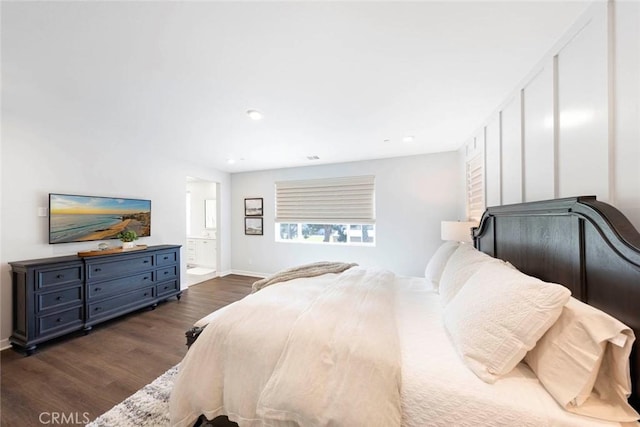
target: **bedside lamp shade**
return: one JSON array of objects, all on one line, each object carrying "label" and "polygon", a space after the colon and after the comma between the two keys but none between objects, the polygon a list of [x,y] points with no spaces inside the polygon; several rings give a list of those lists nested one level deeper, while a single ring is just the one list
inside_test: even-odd
[{"label": "bedside lamp shade", "polygon": [[441,239],[447,241],[470,242],[472,241],[471,234],[471,228],[477,226],[477,222],[469,221],[468,222],[462,221],[441,221]]}]

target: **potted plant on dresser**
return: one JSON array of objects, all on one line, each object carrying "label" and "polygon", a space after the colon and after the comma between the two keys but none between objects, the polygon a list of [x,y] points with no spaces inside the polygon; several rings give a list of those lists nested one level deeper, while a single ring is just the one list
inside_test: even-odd
[{"label": "potted plant on dresser", "polygon": [[131,230],[124,230],[117,235],[117,238],[122,241],[123,245],[122,247],[124,250],[133,248],[136,246],[134,241],[138,239],[137,233],[135,231]]}]

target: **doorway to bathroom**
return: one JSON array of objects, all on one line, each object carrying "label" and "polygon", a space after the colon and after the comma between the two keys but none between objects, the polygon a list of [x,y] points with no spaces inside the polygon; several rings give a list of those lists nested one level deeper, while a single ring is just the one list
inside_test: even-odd
[{"label": "doorway to bathroom", "polygon": [[218,261],[218,205],[217,201],[218,183],[188,176],[186,180],[186,243],[185,254],[187,266],[187,285],[190,286],[216,277]]}]

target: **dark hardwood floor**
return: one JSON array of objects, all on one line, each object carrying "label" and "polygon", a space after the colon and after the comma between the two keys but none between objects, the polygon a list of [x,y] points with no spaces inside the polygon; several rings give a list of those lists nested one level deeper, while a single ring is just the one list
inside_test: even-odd
[{"label": "dark hardwood floor", "polygon": [[[33,356],[27,357],[11,349],[2,351],[0,367],[1,426],[82,425],[105,412],[179,362],[187,352],[184,332],[199,319],[209,313],[249,294],[255,277],[229,275],[192,286],[184,291],[180,302],[173,298],[153,310],[147,309],[95,326],[89,335],[77,333],[39,346]],[[57,420],[72,420],[67,423],[53,423]]]}]

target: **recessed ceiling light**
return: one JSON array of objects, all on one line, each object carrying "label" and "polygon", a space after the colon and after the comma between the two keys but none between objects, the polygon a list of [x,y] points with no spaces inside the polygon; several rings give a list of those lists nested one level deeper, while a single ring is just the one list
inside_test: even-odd
[{"label": "recessed ceiling light", "polygon": [[227,164],[231,164],[230,165],[235,163],[235,160],[231,158],[227,159]]},{"label": "recessed ceiling light", "polygon": [[409,143],[414,141],[414,136],[410,135],[403,137],[403,142]]},{"label": "recessed ceiling light", "polygon": [[247,110],[246,113],[252,120],[258,120],[262,119],[263,116],[262,113],[256,110],[250,109],[251,110]]},{"label": "recessed ceiling light", "polygon": [[389,143],[392,141],[389,139],[384,139],[383,142],[385,143]]}]

